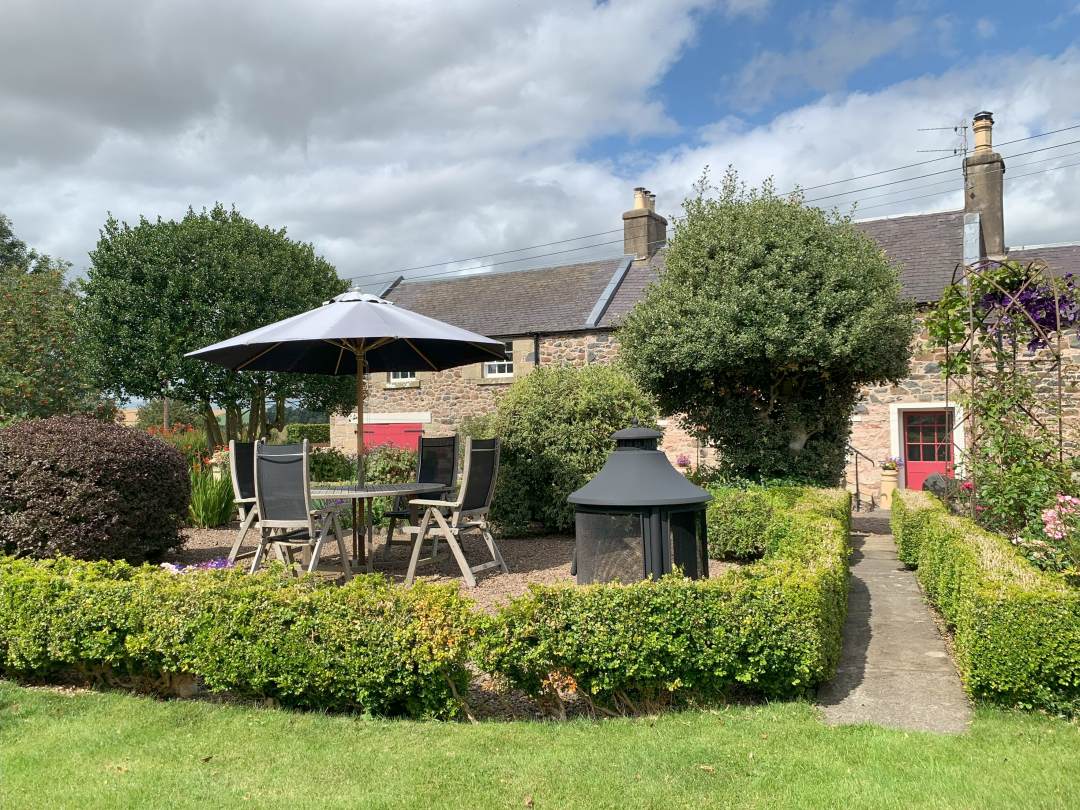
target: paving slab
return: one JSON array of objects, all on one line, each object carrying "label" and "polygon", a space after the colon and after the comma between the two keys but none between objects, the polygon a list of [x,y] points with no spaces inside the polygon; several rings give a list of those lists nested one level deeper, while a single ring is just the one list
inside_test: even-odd
[{"label": "paving slab", "polygon": [[853,516],[851,575],[848,607],[841,658],[835,678],[819,689],[818,702],[829,725],[872,724],[907,730],[952,733],[965,732],[971,720],[971,706],[913,572],[899,562],[889,527],[887,511]]}]

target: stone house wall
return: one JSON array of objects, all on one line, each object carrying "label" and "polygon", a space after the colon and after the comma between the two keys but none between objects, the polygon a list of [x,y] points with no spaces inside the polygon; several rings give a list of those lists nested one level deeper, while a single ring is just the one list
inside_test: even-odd
[{"label": "stone house wall", "polygon": [[[514,380],[534,369],[538,343],[541,365],[569,364],[576,366],[612,362],[618,354],[618,342],[610,330],[513,338],[514,377],[485,377],[480,364],[439,372],[418,372],[416,380],[405,383],[391,383],[385,374],[369,375],[365,401],[365,420],[420,422],[425,435],[445,435],[456,432],[462,419],[488,414],[494,410],[500,397]],[[693,468],[710,456],[698,440],[683,429],[675,417],[660,422],[664,432],[662,447],[674,465],[683,459]],[[334,415],[331,419],[331,445],[350,453],[355,446],[355,413],[349,417]]]}]

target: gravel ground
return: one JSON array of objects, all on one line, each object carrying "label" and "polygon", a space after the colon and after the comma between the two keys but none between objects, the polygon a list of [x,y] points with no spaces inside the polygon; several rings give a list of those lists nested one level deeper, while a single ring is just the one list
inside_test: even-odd
[{"label": "gravel ground", "polygon": [[[430,545],[426,545],[417,571],[418,579],[435,582],[455,582],[482,609],[491,611],[515,597],[524,594],[530,584],[573,583],[570,567],[575,541],[571,536],[540,536],[496,541],[511,573],[503,575],[497,568],[477,574],[477,588],[467,589],[452,556],[444,543],[440,543],[438,559],[433,563],[424,561],[429,555]],[[216,529],[185,529],[185,544],[169,561],[188,564],[226,556],[236,535],[237,524]],[[396,582],[403,582],[411,550],[404,542],[405,536],[399,532],[388,554],[384,546],[385,534],[376,532],[375,570],[389,576]],[[470,533],[463,542],[465,557],[474,565],[489,560],[487,548],[480,537]],[[336,545],[331,543],[324,552],[320,569],[328,576],[338,576]],[[710,575],[716,577],[736,566],[731,563],[710,560]],[[251,549],[255,533],[249,533],[244,549]]]}]

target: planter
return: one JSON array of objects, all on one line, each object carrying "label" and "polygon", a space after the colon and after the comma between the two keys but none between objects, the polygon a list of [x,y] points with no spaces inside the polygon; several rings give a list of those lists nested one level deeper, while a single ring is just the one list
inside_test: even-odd
[{"label": "planter", "polygon": [[879,506],[883,509],[891,509],[891,505],[893,494],[897,488],[898,484],[898,470],[893,469],[891,470],[885,469],[881,471],[881,478],[879,498]]}]

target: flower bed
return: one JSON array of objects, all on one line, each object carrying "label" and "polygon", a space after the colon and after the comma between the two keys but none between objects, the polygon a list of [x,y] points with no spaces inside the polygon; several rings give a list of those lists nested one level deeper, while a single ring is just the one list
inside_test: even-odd
[{"label": "flower bed", "polygon": [[1080,589],[1070,586],[1061,575],[1038,570],[1023,558],[1007,538],[984,530],[968,519],[950,515],[941,503],[925,493],[905,491],[895,499],[891,521],[903,561],[918,568],[917,575],[926,593],[954,631],[957,666],[971,696],[1002,703],[1072,713],[1080,712]]},{"label": "flower bed", "polygon": [[[834,673],[841,645],[841,631],[846,612],[849,494],[841,491],[789,490],[791,509],[774,511],[760,529],[765,536],[763,560],[709,581],[691,581],[675,577],[629,585],[600,585],[537,588],[500,611],[481,640],[483,666],[531,695],[557,700],[569,689],[601,709],[618,712],[657,707],[681,698],[711,699],[740,694],[776,698],[806,695]],[[756,491],[742,495],[750,499],[767,497]]]}]

